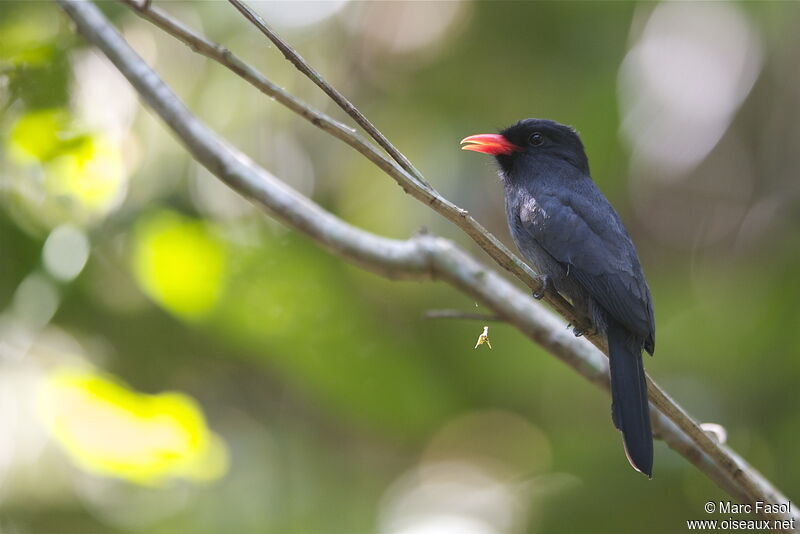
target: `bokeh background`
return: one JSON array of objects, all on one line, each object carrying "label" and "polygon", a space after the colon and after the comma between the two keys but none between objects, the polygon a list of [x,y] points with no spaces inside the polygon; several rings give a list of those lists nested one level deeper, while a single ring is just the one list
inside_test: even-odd
[{"label": "bokeh background", "polygon": [[[271,220],[227,189],[191,159],[104,58],[74,35],[65,16],[50,2],[0,1],[0,533],[270,533],[491,534],[549,532],[677,532],[688,519],[708,519],[701,505],[725,495],[680,457],[658,441],[653,481],[631,471],[609,417],[609,397],[505,325],[490,326],[492,348],[473,349],[481,322],[422,320],[428,308],[486,311],[445,285],[386,281],[342,262]],[[465,135],[489,132],[529,116],[553,118],[578,128],[587,147],[594,178],[622,215],[637,245],[655,299],[659,350],[647,363],[651,375],[697,418],[725,426],[730,444],[790,496],[800,495],[800,312],[800,4],[790,3],[333,2],[252,3],[255,8],[382,129],[436,187],[507,242],[501,187],[490,159],[458,150]],[[140,54],[159,72],[199,117],[274,174],[352,224],[403,239],[424,227],[486,257],[452,225],[410,198],[364,159],[114,2],[100,5]],[[158,2],[154,4],[222,43],[298,96],[339,118],[343,115],[225,2]]]}]

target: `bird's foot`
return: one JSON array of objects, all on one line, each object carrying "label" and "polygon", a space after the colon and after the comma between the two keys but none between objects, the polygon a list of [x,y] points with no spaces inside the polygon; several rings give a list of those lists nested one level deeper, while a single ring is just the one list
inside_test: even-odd
[{"label": "bird's foot", "polygon": [[583,327],[575,325],[570,323],[566,325],[568,329],[572,329],[573,334],[577,337],[581,337],[589,333],[597,333],[597,332],[593,325],[587,327]]},{"label": "bird's foot", "polygon": [[539,279],[542,285],[541,290],[532,292],[532,297],[537,300],[541,300],[544,296],[547,290],[550,283],[550,277],[547,275],[543,275],[539,277]]}]

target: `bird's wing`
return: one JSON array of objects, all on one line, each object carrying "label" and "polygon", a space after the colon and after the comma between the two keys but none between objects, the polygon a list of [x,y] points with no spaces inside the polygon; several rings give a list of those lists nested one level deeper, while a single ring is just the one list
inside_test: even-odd
[{"label": "bird's wing", "polygon": [[649,352],[654,344],[654,322],[650,295],[632,242],[620,219],[599,191],[594,188],[593,194],[563,194],[539,195],[535,200],[531,199],[520,206],[520,219],[525,230],[552,256],[570,270],[569,275],[574,277],[604,310],[628,329],[646,339]]}]

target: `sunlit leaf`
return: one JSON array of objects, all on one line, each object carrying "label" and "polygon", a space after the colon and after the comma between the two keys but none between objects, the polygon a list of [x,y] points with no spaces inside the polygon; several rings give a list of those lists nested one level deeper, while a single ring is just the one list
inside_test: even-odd
[{"label": "sunlit leaf", "polygon": [[85,224],[106,215],[121,202],[126,191],[127,182],[119,145],[102,134],[85,132],[75,127],[74,121],[66,110],[56,108],[29,112],[21,116],[13,126],[6,142],[9,158],[16,166],[8,176],[14,212],[51,228],[66,222]]},{"label": "sunlit leaf", "polygon": [[103,213],[118,203],[124,190],[124,178],[120,152],[117,146],[100,136],[86,138],[72,149],[55,158],[48,166],[46,187],[49,193],[57,197],[69,197],[88,213]]},{"label": "sunlit leaf", "polygon": [[56,108],[29,112],[18,119],[12,128],[8,141],[8,147],[9,155],[14,162],[24,164],[49,161],[59,152],[64,151],[59,149],[67,138],[71,137],[68,132],[68,115],[64,110]]},{"label": "sunlit leaf", "polygon": [[226,252],[224,242],[213,233],[205,223],[173,212],[164,211],[147,217],[138,223],[135,230],[133,266],[135,275],[140,286],[152,299],[171,312],[184,318],[195,319],[204,315],[214,307],[220,295],[225,277]]},{"label": "sunlit leaf", "polygon": [[91,371],[62,369],[50,375],[44,384],[40,398],[40,414],[53,437],[80,467],[92,473],[121,478],[141,485],[158,485],[175,478],[205,481],[220,478],[227,471],[227,451],[222,440],[210,431],[200,408],[193,399],[181,393],[141,394],[110,378]]}]

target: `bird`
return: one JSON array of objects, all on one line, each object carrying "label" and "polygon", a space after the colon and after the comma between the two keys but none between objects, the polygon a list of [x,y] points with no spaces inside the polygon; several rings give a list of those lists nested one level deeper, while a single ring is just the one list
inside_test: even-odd
[{"label": "bird", "polygon": [[[529,118],[522,120],[496,134],[473,135],[462,139],[462,149],[493,155],[499,165],[499,174],[504,185],[505,207],[510,233],[519,251],[540,276],[543,287],[532,296],[541,299],[548,289],[556,291],[570,301],[578,316],[590,322],[592,332],[605,336],[608,347],[613,422],[622,435],[627,458],[634,469],[652,478],[653,444],[646,382],[642,358],[643,349],[652,355],[655,348],[655,323],[652,299],[634,244],[620,217],[592,179],[588,159],[579,135],[573,128],[548,119]],[[576,328],[575,335],[587,333]]]}]

